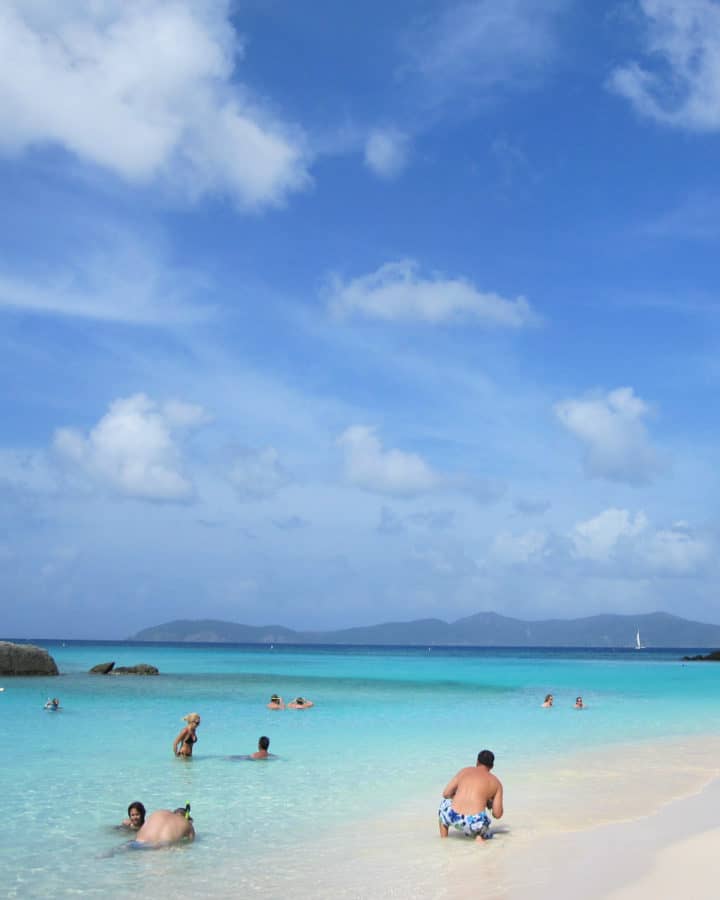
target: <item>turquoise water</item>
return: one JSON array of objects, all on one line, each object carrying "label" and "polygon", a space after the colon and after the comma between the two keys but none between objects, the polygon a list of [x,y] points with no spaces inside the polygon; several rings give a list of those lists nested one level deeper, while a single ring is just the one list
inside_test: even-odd
[{"label": "turquoise water", "polygon": [[[203,890],[212,897],[214,878],[230,879],[238,894],[283,895],[277,882],[242,881],[269,853],[290,857],[298,843],[316,833],[351,827],[389,802],[406,806],[419,796],[435,799],[450,776],[485,746],[495,750],[500,775],[531,768],[539,757],[623,742],[708,733],[720,718],[720,665],[680,663],[681,651],[625,651],[274,647],[58,643],[37,641],[54,655],[62,674],[59,678],[7,678],[1,681],[0,707],[3,711],[2,784],[6,828],[0,851],[3,897],[87,895],[164,896],[193,884],[202,870]],[[153,853],[113,853],[126,838],[111,827],[123,818],[129,801],[141,799],[149,809],[191,804],[199,838],[191,847]],[[170,745],[190,710],[203,716],[193,760],[173,759]],[[156,678],[89,676],[89,667],[112,658],[119,666],[149,661],[162,671]],[[301,693],[316,702],[313,710],[272,712],[264,707],[273,691],[288,700]],[[268,735],[277,760],[261,763],[229,759],[255,750],[260,734]],[[41,709],[48,696],[60,696],[63,709],[55,714]],[[554,709],[539,709],[544,694],[555,693]],[[580,713],[571,707],[580,693],[589,707]],[[429,829],[434,827],[434,809],[428,808]]]}]

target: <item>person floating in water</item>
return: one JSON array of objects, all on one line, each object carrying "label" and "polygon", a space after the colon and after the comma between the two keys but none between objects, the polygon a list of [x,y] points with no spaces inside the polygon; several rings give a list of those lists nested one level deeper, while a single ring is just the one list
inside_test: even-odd
[{"label": "person floating in water", "polygon": [[547,694],[543,703],[542,704],[542,708],[551,708],[554,702],[554,698],[552,694]]},{"label": "person floating in water", "polygon": [[289,709],[306,709],[310,708],[314,705],[312,701],[302,697],[298,697],[286,706]]},{"label": "person floating in water", "polygon": [[575,703],[574,708],[579,709],[584,709],[585,707],[582,696],[578,696],[576,699]]},{"label": "person floating in water", "polygon": [[284,710],[285,706],[282,697],[276,694],[273,694],[270,699],[269,703],[267,704],[267,708],[273,710]]},{"label": "person floating in water", "polygon": [[501,782],[491,771],[494,766],[494,754],[488,750],[483,750],[478,754],[476,766],[464,768],[457,773],[444,789],[443,796],[438,812],[440,837],[447,838],[450,826],[479,841],[484,841],[491,837],[490,830],[491,821],[486,809],[490,810],[494,819],[500,819],[503,814],[503,788]]},{"label": "person floating in water", "polygon": [[182,717],[187,724],[176,737],[173,743],[173,752],[176,756],[188,758],[192,756],[193,746],[198,740],[196,730],[201,722],[200,714],[193,712]]},{"label": "person floating in water", "polygon": [[159,810],[150,814],[138,832],[136,839],[132,842],[131,847],[154,849],[171,845],[183,841],[194,841],[195,833],[189,803],[185,806],[177,808],[173,811],[167,810]]},{"label": "person floating in water", "polygon": [[250,756],[250,759],[267,759],[273,755],[268,752],[270,741],[269,737],[265,736],[260,736],[258,743],[258,750]]},{"label": "person floating in water", "polygon": [[146,817],[146,810],[143,804],[139,801],[135,801],[128,806],[128,817],[122,822],[122,826],[131,830],[138,831],[144,825]]},{"label": "person floating in water", "polygon": [[54,697],[48,699],[44,706],[45,709],[55,711],[61,708],[60,706],[60,702],[59,698]]}]

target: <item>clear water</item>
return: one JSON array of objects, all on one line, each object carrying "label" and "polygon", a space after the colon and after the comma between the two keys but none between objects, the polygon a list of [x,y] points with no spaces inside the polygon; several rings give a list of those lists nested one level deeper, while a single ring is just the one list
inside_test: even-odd
[{"label": "clear water", "polygon": [[[51,651],[63,675],[58,678],[6,678],[0,681],[4,729],[0,769],[6,826],[0,847],[1,895],[11,897],[88,895],[161,897],[194,886],[209,896],[284,895],[282,877],[269,866],[266,880],[257,880],[265,860],[291,859],[298,845],[323,834],[352,829],[388,804],[405,808],[427,800],[429,828],[434,828],[432,805],[450,776],[486,746],[495,751],[500,775],[532,769],[539,759],[612,744],[708,733],[720,716],[720,665],[680,663],[684,651],[654,651],[268,647],[37,642]],[[149,810],[191,803],[199,838],[193,846],[154,853],[114,852],[127,838],[112,827],[124,817],[128,803],[139,798]],[[175,760],[171,744],[190,710],[203,716],[193,760]],[[89,676],[88,668],[109,659],[123,666],[145,661],[159,667],[160,677]],[[272,712],[264,707],[273,691],[288,700],[300,693],[316,702],[313,710]],[[228,758],[254,751],[261,734],[269,735],[276,760],[260,763]],[[63,709],[55,714],[41,708],[49,696],[60,696]],[[555,708],[545,711],[539,707],[546,692],[555,693]],[[589,707],[580,713],[571,707],[580,693]]]}]

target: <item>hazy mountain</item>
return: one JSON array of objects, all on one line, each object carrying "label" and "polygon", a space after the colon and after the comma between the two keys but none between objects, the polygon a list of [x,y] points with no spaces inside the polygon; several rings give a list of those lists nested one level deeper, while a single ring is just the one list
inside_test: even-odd
[{"label": "hazy mountain", "polygon": [[640,628],[642,643],[649,648],[673,647],[702,648],[720,647],[720,625],[700,623],[659,612],[641,615],[602,615],[566,620],[525,621],[489,612],[483,612],[449,623],[436,619],[424,619],[407,622],[395,622],[330,631],[301,632],[278,625],[252,626],[215,620],[178,620],[142,630],[129,639],[138,641],[177,642],[338,644],[375,645],[533,646],[578,647],[634,647],[636,629]]}]

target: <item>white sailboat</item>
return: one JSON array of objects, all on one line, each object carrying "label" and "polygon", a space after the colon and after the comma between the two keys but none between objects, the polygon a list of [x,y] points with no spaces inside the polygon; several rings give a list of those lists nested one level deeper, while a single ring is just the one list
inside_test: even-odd
[{"label": "white sailboat", "polygon": [[640,633],[639,628],[636,629],[635,644],[635,649],[638,650],[644,649],[645,647],[641,642]]}]

